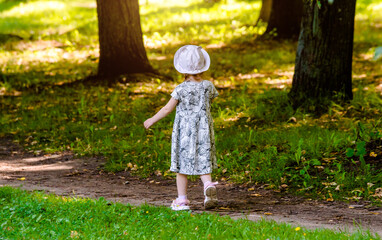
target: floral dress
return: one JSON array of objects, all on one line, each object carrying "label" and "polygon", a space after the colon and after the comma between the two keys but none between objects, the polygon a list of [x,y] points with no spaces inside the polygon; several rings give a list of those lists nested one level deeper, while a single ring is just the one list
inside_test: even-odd
[{"label": "floral dress", "polygon": [[187,175],[202,175],[211,173],[213,169],[217,168],[213,121],[210,111],[210,104],[212,99],[218,96],[218,92],[214,86],[210,81],[205,80],[198,82],[186,81],[177,86],[170,96],[179,101],[177,105],[172,135],[171,164],[171,171]]}]

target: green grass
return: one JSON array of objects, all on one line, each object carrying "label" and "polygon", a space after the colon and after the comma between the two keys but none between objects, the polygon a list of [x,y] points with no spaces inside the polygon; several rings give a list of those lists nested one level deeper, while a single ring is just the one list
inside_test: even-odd
[{"label": "green grass", "polygon": [[[147,132],[143,127],[142,122],[152,115],[168,101],[169,95],[176,85],[182,81],[172,66],[172,56],[180,45],[191,43],[203,45],[210,54],[212,61],[211,70],[204,75],[208,79],[213,78],[220,94],[213,105],[219,169],[214,173],[215,177],[236,183],[263,184],[276,191],[285,190],[294,194],[304,194],[327,200],[340,199],[382,201],[375,193],[382,185],[381,151],[377,148],[381,143],[381,117],[382,101],[378,79],[382,72],[379,61],[372,61],[373,49],[382,44],[380,27],[382,14],[381,1],[358,0],[357,5],[353,70],[354,100],[342,107],[333,103],[328,113],[320,117],[313,116],[300,110],[294,111],[288,102],[288,93],[293,72],[296,42],[263,42],[255,40],[255,35],[264,32],[263,28],[253,27],[260,7],[260,1],[225,0],[213,5],[197,0],[182,1],[169,1],[149,0],[149,5],[141,1],[141,18],[147,52],[152,65],[162,73],[174,77],[174,82],[164,82],[156,79],[117,85],[111,88],[103,86],[49,87],[53,85],[76,81],[96,72],[98,57],[98,43],[95,1],[52,1],[42,0],[4,1],[0,2],[0,17],[5,20],[0,23],[1,42],[0,49],[0,95],[0,136],[11,136],[28,150],[50,152],[70,150],[79,155],[104,155],[108,158],[107,171],[129,171],[143,177],[158,173],[165,177],[174,177],[169,171],[171,131],[173,115],[163,120]],[[6,34],[16,34],[25,39],[20,41]]]},{"label": "green grass", "polygon": [[227,216],[223,217],[213,214],[193,214],[189,212],[173,212],[169,208],[144,205],[140,206],[134,206],[108,202],[102,198],[97,200],[78,198],[60,197],[37,192],[31,193],[8,187],[0,187],[0,234],[2,238],[9,239],[286,239],[381,239],[369,232],[360,230],[352,234],[345,232],[339,233],[334,231],[322,229],[310,230],[287,224],[279,224],[273,221],[262,220],[255,222],[243,219],[239,220],[233,220]]},{"label": "green grass", "polygon": [[[381,186],[381,171],[378,164],[361,164],[357,156],[347,158],[346,153],[347,148],[355,148],[354,142],[370,142],[381,141],[373,133],[381,134],[381,120],[376,111],[380,111],[382,105],[380,97],[372,95],[368,97],[368,105],[356,100],[346,110],[339,106],[333,106],[330,113],[317,119],[303,113],[294,112],[287,102],[286,91],[268,90],[261,94],[252,96],[249,92],[258,90],[258,86],[252,87],[243,88],[232,90],[222,89],[220,97],[215,102],[212,110],[215,123],[218,162],[220,167],[214,175],[218,178],[224,178],[237,183],[266,183],[276,190],[282,185],[286,184],[291,192],[313,194],[320,198],[330,199],[333,194],[336,199],[350,198],[379,199],[372,197],[374,191]],[[65,88],[45,91],[37,95],[25,95],[21,98],[6,98],[2,100],[3,114],[0,122],[6,131],[25,147],[36,151],[41,150],[48,152],[71,150],[80,155],[105,155],[109,161],[105,168],[110,171],[126,170],[144,177],[160,173],[166,177],[174,176],[168,171],[170,155],[171,129],[173,115],[161,121],[148,132],[142,126],[144,120],[164,105],[174,84],[158,83],[137,83],[124,87],[107,88],[99,87],[69,89]],[[368,162],[374,159],[368,155],[375,150],[368,148],[364,154]],[[147,89],[158,89],[162,89],[147,94]],[[322,183],[334,182],[337,184],[328,186]],[[359,127],[363,128],[361,137]],[[297,122],[290,120],[293,116]],[[370,189],[368,183],[374,184]],[[363,118],[369,114],[368,119]]]}]

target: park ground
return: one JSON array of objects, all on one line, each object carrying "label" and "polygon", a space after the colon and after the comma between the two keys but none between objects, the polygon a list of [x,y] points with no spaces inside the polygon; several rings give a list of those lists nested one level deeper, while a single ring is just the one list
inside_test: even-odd
[{"label": "park ground", "polygon": [[[212,106],[219,168],[213,174],[219,182],[219,207],[209,212],[254,220],[265,218],[315,229],[319,227],[355,231],[359,225],[381,235],[382,224],[382,59],[376,58],[377,49],[382,45],[382,1],[358,0],[355,21],[353,64],[353,100],[347,103],[329,102],[328,112],[318,115],[304,109],[293,109],[288,100],[294,69],[297,41],[277,41],[257,38],[265,31],[264,26],[254,26],[260,10],[261,1],[229,0],[212,3],[197,0],[177,1],[149,0],[150,4],[141,3],[141,19],[144,43],[151,64],[163,77],[144,75],[128,75],[96,82],[87,77],[96,74],[99,55],[96,3],[90,0],[72,1],[24,0],[0,1],[0,48],[1,79],[0,85],[0,185],[18,187],[31,191],[42,191],[70,197],[104,198],[111,201],[135,204],[147,203],[157,206],[168,206],[176,194],[174,174],[169,171],[172,115],[162,120],[149,130],[143,128],[142,123],[166,103],[174,87],[182,81],[182,77],[173,69],[172,56],[180,46],[190,43],[200,45],[208,51],[212,60],[211,69],[203,76],[214,83],[220,94]],[[8,204],[3,214],[15,213],[23,221],[33,224],[36,220],[23,215],[23,205],[14,210],[11,196],[23,194],[2,188],[0,193],[5,193],[0,204]],[[193,211],[203,216],[201,183],[195,178],[191,178],[189,192]],[[51,216],[43,215],[38,201],[36,211],[49,220]],[[54,207],[66,207],[64,200]],[[8,225],[8,215],[3,215],[3,221]],[[73,216],[68,222],[76,222],[77,216]],[[159,207],[155,211],[162,213],[166,211]],[[141,221],[146,216],[137,216]]]},{"label": "park ground", "polygon": [[[10,139],[2,138],[0,142],[0,186],[11,186],[31,191],[40,191],[65,196],[87,198],[98,198],[102,197],[109,201],[125,203],[136,205],[148,204],[156,206],[168,206],[176,196],[176,186],[174,181],[158,177],[143,179],[132,176],[127,172],[109,173],[104,171],[102,167],[106,160],[101,157],[76,157],[72,152],[66,152],[50,154],[35,154],[24,151],[21,147],[14,143]],[[369,201],[353,202],[322,201],[304,198],[264,189],[264,185],[244,185],[230,184],[226,182],[220,182],[218,188],[220,200],[217,208],[210,211],[204,211],[203,206],[202,184],[197,180],[190,183],[189,190],[192,211],[198,213],[207,212],[230,216],[234,219],[243,218],[255,221],[262,219],[268,219],[288,223],[294,226],[300,226],[308,229],[325,228],[341,231],[348,231],[353,232],[359,229],[367,229],[382,236],[382,208],[374,206]]]}]

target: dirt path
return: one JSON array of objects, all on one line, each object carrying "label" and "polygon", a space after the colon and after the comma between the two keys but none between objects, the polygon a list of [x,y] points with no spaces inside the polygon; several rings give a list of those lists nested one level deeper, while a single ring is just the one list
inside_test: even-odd
[{"label": "dirt path", "polygon": [[[126,172],[111,174],[107,173],[102,170],[103,159],[98,157],[88,158],[77,158],[70,152],[54,154],[43,154],[35,155],[31,153],[27,153],[9,139],[0,137],[0,186],[13,186],[28,190],[42,190],[60,195],[96,198],[103,197],[108,200],[137,205],[145,202],[154,205],[163,205],[168,206],[172,199],[176,198],[176,187],[174,181],[154,178],[140,180]],[[330,202],[310,200],[278,193],[255,186],[253,191],[248,191],[248,188],[224,183],[219,183],[218,192],[220,199],[219,207],[213,211],[223,215],[229,215],[234,218],[247,218],[251,220],[258,220],[262,218],[272,219],[279,222],[285,222],[309,228],[326,228],[355,231],[359,225],[382,236],[382,208],[372,207],[366,203],[350,204],[338,202]],[[188,195],[191,201],[191,208],[196,212],[202,212],[203,195],[201,181],[191,182],[189,186],[189,191]]]}]

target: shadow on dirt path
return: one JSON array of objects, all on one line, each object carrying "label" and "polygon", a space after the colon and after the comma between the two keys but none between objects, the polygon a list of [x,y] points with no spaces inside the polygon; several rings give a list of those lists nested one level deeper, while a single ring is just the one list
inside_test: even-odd
[{"label": "shadow on dirt path", "polygon": [[[53,193],[58,195],[95,198],[103,197],[108,200],[137,205],[145,203],[160,206],[168,206],[176,196],[176,190],[175,181],[159,178],[141,179],[131,176],[129,172],[122,172],[114,174],[105,172],[101,169],[105,159],[101,157],[95,157],[77,158],[72,152],[63,152],[55,154],[40,154],[36,155],[26,152],[9,138],[0,138],[0,186],[13,186],[28,190],[42,190],[48,193]],[[259,187],[253,187],[254,191],[248,191],[250,186],[244,187],[221,182],[218,186],[219,201],[219,207],[212,211],[221,215],[228,215],[234,218],[245,218],[256,221],[262,218],[272,219],[278,222],[285,222],[309,228],[325,228],[354,231],[360,226],[382,236],[382,208],[375,207],[362,204],[311,200],[279,193]],[[200,181],[190,181],[188,191],[192,210],[196,212],[203,212],[203,198],[202,185]]]}]

